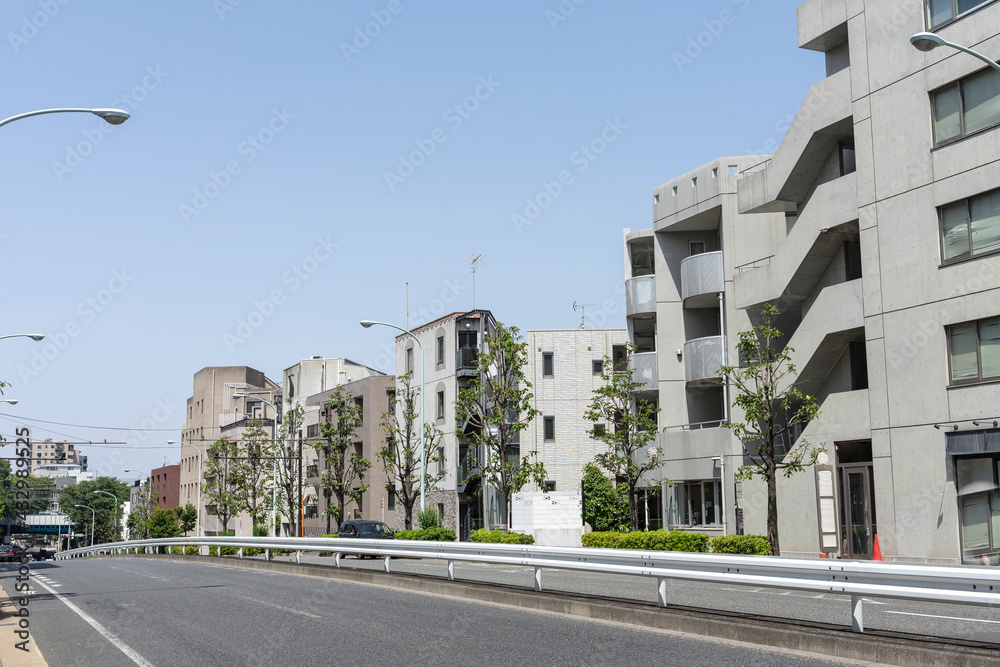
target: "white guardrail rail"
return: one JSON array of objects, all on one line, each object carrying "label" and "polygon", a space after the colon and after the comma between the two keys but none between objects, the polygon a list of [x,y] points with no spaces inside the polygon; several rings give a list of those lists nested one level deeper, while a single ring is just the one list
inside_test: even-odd
[{"label": "white guardrail rail", "polygon": [[864,632],[862,596],[893,598],[930,602],[972,604],[1000,608],[1000,568],[907,564],[827,559],[795,559],[780,557],[588,548],[572,548],[495,544],[334,538],[190,537],[109,543],[59,552],[56,560],[68,560],[96,554],[150,553],[166,546],[235,547],[242,558],[244,548],[262,548],[268,558],[271,550],[294,550],[297,563],[303,551],[333,552],[335,566],[339,568],[342,555],[365,555],[384,559],[384,570],[389,573],[391,557],[447,560],[448,579],[453,581],[455,561],[534,567],[534,590],[542,591],[542,569],[558,569],[642,576],[657,579],[657,605],[667,606],[667,580],[674,579],[838,594],[851,596],[853,631]]}]

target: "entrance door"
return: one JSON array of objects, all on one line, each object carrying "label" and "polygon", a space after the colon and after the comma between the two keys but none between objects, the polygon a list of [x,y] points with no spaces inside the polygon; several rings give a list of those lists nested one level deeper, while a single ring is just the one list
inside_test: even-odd
[{"label": "entrance door", "polygon": [[841,466],[840,492],[841,503],[842,553],[844,558],[853,559],[872,559],[873,539],[875,529],[872,486],[872,471],[870,466],[862,465]]}]

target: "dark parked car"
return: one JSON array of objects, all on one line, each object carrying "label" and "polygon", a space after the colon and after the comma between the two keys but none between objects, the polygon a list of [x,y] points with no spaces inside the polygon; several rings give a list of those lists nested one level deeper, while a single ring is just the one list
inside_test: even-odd
[{"label": "dark parked car", "polygon": [[19,561],[24,551],[16,545],[5,544],[0,547],[0,561],[8,562],[15,561]]},{"label": "dark parked car", "polygon": [[[395,535],[391,529],[382,521],[367,520],[350,520],[342,523],[340,527],[339,538],[369,539],[395,539]],[[364,558],[365,556],[359,554],[358,558]]]}]

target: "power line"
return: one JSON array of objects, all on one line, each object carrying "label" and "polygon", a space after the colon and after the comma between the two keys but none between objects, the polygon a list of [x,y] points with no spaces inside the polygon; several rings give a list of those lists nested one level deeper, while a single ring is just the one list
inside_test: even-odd
[{"label": "power line", "polygon": [[32,422],[55,425],[106,430],[141,431],[151,431],[174,432],[180,431],[180,428],[152,428],[130,427],[122,427],[100,426],[65,423],[43,420],[11,415],[0,413],[0,417],[6,418],[12,421],[18,421],[22,420]]}]

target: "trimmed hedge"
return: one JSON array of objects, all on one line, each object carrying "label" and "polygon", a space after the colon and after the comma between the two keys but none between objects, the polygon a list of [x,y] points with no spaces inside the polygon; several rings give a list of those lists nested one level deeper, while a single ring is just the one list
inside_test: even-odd
[{"label": "trimmed hedge", "polygon": [[[320,551],[317,556],[326,557],[333,557],[333,551]],[[326,538],[338,538],[340,534],[326,534],[319,537]]]},{"label": "trimmed hedge", "polygon": [[583,535],[582,543],[584,547],[647,550],[654,550],[707,553],[709,546],[709,538],[707,534],[682,531],[668,531],[658,530],[653,531],[619,532],[592,532]]},{"label": "trimmed hedge", "polygon": [[[238,548],[232,547],[221,547],[221,555],[225,556],[228,555],[238,555]],[[216,536],[235,536],[235,530],[219,531]],[[209,556],[219,556],[219,547],[213,547],[215,546],[209,548]]]},{"label": "trimmed hedge", "polygon": [[183,547],[183,554],[182,553],[182,546],[172,546],[171,549],[171,554],[174,555],[198,555],[198,550],[199,550],[197,546],[187,546]]},{"label": "trimmed hedge", "polygon": [[454,530],[438,527],[433,528],[410,530],[400,530],[395,532],[396,539],[404,540],[433,541],[448,542],[452,542],[456,541],[456,535]]},{"label": "trimmed hedge", "polygon": [[533,536],[524,534],[503,532],[495,530],[491,531],[483,529],[480,529],[470,534],[470,541],[478,543],[513,544],[534,545],[534,540]]},{"label": "trimmed hedge", "polygon": [[770,551],[770,543],[764,535],[725,535],[711,538],[710,545],[713,553],[739,554],[746,555],[768,555]]}]

